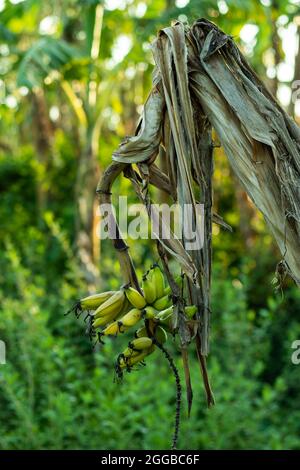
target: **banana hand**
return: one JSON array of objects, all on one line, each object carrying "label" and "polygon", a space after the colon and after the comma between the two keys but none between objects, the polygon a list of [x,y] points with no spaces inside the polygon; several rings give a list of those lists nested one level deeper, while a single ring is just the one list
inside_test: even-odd
[{"label": "banana hand", "polygon": [[95,319],[101,317],[109,315],[113,315],[116,318],[120,313],[123,307],[125,299],[125,295],[123,290],[120,290],[115,293],[105,302],[97,308],[93,315]]},{"label": "banana hand", "polygon": [[128,347],[132,349],[134,351],[139,351],[146,350],[152,346],[153,342],[153,340],[148,337],[143,337],[137,338],[128,343]]},{"label": "banana hand", "polygon": [[83,310],[94,310],[96,309],[110,298],[115,294],[115,291],[109,291],[101,293],[92,295],[84,298],[79,301],[80,303],[80,308]]}]

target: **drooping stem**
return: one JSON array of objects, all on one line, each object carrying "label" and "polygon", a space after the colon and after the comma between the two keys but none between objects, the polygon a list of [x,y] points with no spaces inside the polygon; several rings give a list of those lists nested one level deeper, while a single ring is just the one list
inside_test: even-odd
[{"label": "drooping stem", "polygon": [[153,334],[149,325],[149,320],[146,320],[145,323],[147,334],[152,340],[154,344],[159,348],[164,355],[167,360],[175,378],[176,388],[176,406],[175,413],[174,430],[171,447],[171,450],[175,450],[177,447],[180,425],[181,403],[182,388],[179,373],[177,368],[172,357],[165,347],[157,340]]},{"label": "drooping stem", "polygon": [[176,366],[172,357],[169,352],[165,349],[163,345],[158,342],[154,337],[154,341],[156,345],[162,352],[168,361],[171,369],[174,375],[176,384],[176,409],[175,414],[174,433],[173,435],[171,449],[174,450],[177,448],[177,444],[179,432],[180,425],[181,403],[181,383],[179,374]]},{"label": "drooping stem", "polygon": [[109,220],[109,227],[110,235],[113,245],[116,250],[120,264],[120,268],[126,284],[130,284],[140,291],[139,285],[133,262],[129,253],[129,248],[122,237],[116,220],[113,211],[111,196],[111,192],[112,186],[115,180],[128,164],[118,163],[114,162],[106,169],[101,178],[96,191],[99,197],[100,210],[102,206],[107,209]]}]

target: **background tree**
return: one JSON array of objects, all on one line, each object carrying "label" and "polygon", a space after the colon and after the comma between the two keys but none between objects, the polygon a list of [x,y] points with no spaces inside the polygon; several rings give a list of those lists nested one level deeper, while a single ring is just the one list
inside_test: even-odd
[{"label": "background tree", "polygon": [[[234,37],[257,72],[270,87],[284,106],[299,120],[299,104],[291,99],[291,82],[299,77],[299,42],[300,6],[293,0],[202,0],[176,0],[112,0],[104,1],[52,0],[45,2],[34,0],[0,2],[0,336],[7,344],[8,363],[0,368],[0,449],[45,448],[166,448],[173,419],[173,389],[167,366],[149,361],[142,379],[133,373],[128,379],[127,394],[109,378],[111,357],[116,354],[115,344],[107,344],[103,353],[92,350],[89,340],[81,335],[83,326],[62,315],[72,301],[101,282],[101,288],[117,288],[122,277],[108,240],[102,242],[100,258],[99,241],[95,235],[94,188],[96,176],[110,161],[112,152],[126,135],[132,134],[151,85],[153,62],[149,45],[158,30],[174,20],[189,21],[205,16]],[[214,207],[234,229],[233,235],[214,226],[212,349],[208,364],[217,401],[216,409],[207,412],[202,388],[195,387],[194,409],[190,421],[183,418],[181,448],[299,448],[300,415],[299,370],[290,360],[292,342],[300,337],[299,292],[289,280],[285,280],[284,297],[275,293],[271,282],[279,255],[261,218],[232,178],[222,148],[215,150]],[[154,260],[153,244],[128,240],[140,277]],[[129,196],[129,203],[136,202],[127,181],[119,181],[117,191]],[[193,357],[190,370],[195,377],[200,373]],[[156,390],[152,385],[158,376],[162,378]],[[176,345],[172,354],[180,361]]]}]

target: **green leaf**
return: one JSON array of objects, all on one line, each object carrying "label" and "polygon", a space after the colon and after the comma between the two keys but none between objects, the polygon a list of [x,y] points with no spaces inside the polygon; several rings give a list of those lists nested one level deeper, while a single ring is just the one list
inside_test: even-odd
[{"label": "green leaf", "polygon": [[40,87],[44,84],[45,79],[55,72],[61,72],[64,67],[80,55],[78,51],[64,41],[47,37],[39,40],[30,47],[25,54],[20,64],[17,76],[17,82],[18,86],[25,86],[31,89],[35,87]]}]

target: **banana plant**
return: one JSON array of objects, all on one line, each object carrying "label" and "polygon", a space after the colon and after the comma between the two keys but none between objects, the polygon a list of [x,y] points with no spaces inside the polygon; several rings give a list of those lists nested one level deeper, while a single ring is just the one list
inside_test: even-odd
[{"label": "banana plant", "polygon": [[[54,84],[64,93],[66,101],[73,113],[78,131],[80,149],[77,170],[77,175],[74,190],[76,203],[75,230],[76,234],[75,241],[80,262],[89,285],[93,286],[99,274],[98,266],[99,256],[99,241],[94,238],[95,208],[95,192],[100,169],[97,160],[99,140],[102,122],[101,110],[107,103],[109,93],[103,91],[109,84],[101,84],[102,88],[101,100],[99,96],[99,83],[97,66],[99,57],[104,8],[100,1],[89,1],[87,5],[83,10],[86,16],[85,27],[86,43],[83,51],[62,38],[44,37],[35,41],[25,52],[19,64],[17,75],[17,86],[26,86],[34,97],[41,96],[41,93],[47,93],[47,84]],[[84,69],[85,76],[78,86],[77,75],[81,68]]]}]

